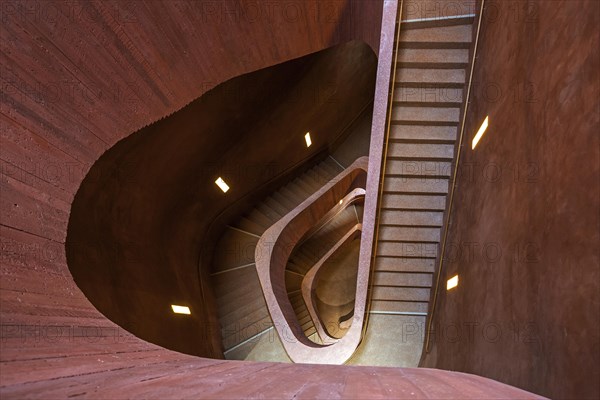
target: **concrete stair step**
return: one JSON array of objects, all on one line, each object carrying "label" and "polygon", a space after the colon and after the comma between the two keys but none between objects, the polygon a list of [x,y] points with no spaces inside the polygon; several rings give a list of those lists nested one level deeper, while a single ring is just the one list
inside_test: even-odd
[{"label": "concrete stair step", "polygon": [[402,25],[402,29],[406,30],[411,29],[471,24],[473,23],[475,15],[475,3],[471,0],[455,0],[446,4],[437,0],[403,0]]},{"label": "concrete stair step", "polygon": [[254,323],[246,327],[241,328],[234,331],[234,333],[226,337],[223,337],[223,346],[226,351],[243,342],[262,332],[272,326],[272,321],[269,315],[261,320]]},{"label": "concrete stair step", "polygon": [[419,159],[430,160],[434,159],[439,160],[452,160],[454,155],[454,145],[446,144],[413,143],[399,143],[393,142],[389,144],[387,158],[404,159]]},{"label": "concrete stair step", "polygon": [[298,179],[288,183],[285,187],[293,196],[294,198],[301,199],[303,201],[310,196],[311,192],[310,191],[305,185],[301,185],[298,181]]},{"label": "concrete stair step", "polygon": [[317,170],[314,168],[305,172],[300,178],[312,188],[313,193],[318,190],[328,181],[327,177],[323,174],[322,170]]},{"label": "concrete stair step", "polygon": [[290,302],[294,310],[296,310],[302,308],[306,308],[306,306],[304,302],[304,300],[300,291],[290,294],[288,291],[288,296],[290,300]]},{"label": "concrete stair step", "polygon": [[301,274],[305,274],[311,266],[311,265],[301,261],[302,260],[296,259],[290,259],[287,264],[286,268],[290,270]]},{"label": "concrete stair step", "polygon": [[460,120],[460,107],[439,107],[405,106],[399,105],[392,108],[392,122],[403,121],[411,121],[415,124],[422,125],[428,125],[429,122],[434,122],[448,124],[458,124]]},{"label": "concrete stair step", "polygon": [[393,99],[393,106],[412,106],[435,107],[460,107],[462,103],[463,89],[462,87],[455,88],[451,87],[423,87],[428,85],[411,85],[414,87],[404,87],[400,85],[394,88]]},{"label": "concrete stair step", "polygon": [[301,321],[307,317],[308,315],[309,317],[309,313],[306,307],[300,307],[297,309],[295,309],[295,311],[297,315],[299,321]]},{"label": "concrete stair step", "polygon": [[441,69],[425,68],[416,68],[398,67],[396,74],[396,82],[427,83],[434,83],[439,84],[443,83],[454,84],[465,84],[466,77],[466,73],[465,69],[451,69],[445,68]]},{"label": "concrete stair step", "polygon": [[[221,308],[218,309],[220,323],[223,329],[227,331],[235,330],[249,326],[262,319],[268,317],[270,318],[267,306],[263,299],[257,297],[245,302],[245,304],[240,306],[235,309],[230,309],[227,313]],[[224,332],[222,334],[228,334],[230,333]]]},{"label": "concrete stair step", "polygon": [[306,199],[318,190],[320,186],[303,175],[303,176],[297,178],[293,181],[301,190],[303,194],[302,199]]},{"label": "concrete stair step", "polygon": [[305,333],[311,328],[314,328],[314,325],[312,320],[309,315],[308,317],[305,317],[303,321],[300,322],[302,329]]},{"label": "concrete stair step", "polygon": [[264,304],[264,299],[262,296],[262,290],[255,267],[247,267],[224,274],[221,274],[213,276],[213,286],[219,311],[219,315],[225,316],[247,304],[253,302],[258,299],[260,304]]},{"label": "concrete stair step", "polygon": [[269,227],[278,221],[284,214],[278,212],[273,208],[267,205],[266,201],[263,201],[256,206],[255,210],[259,212],[260,214],[268,219],[269,223]]},{"label": "concrete stair step", "polygon": [[412,302],[392,301],[376,300],[371,302],[371,313],[428,313],[428,302]]},{"label": "concrete stair step", "polygon": [[285,200],[284,202],[279,201],[275,196],[275,194],[273,194],[265,199],[264,204],[268,207],[276,212],[280,217],[280,218],[287,214],[291,209],[285,204]]},{"label": "concrete stair step", "polygon": [[432,273],[434,272],[435,260],[430,258],[412,258],[390,257],[383,257],[377,256],[375,264],[375,270],[378,271],[403,272],[427,272]]},{"label": "concrete stair step", "polygon": [[243,231],[256,235],[260,237],[264,232],[267,228],[262,225],[250,220],[245,217],[241,217],[236,223],[235,227]]},{"label": "concrete stair step", "polygon": [[448,185],[449,180],[445,178],[433,177],[400,177],[394,176],[390,177],[386,176],[384,182],[384,193],[416,193],[423,194],[421,193],[436,194],[447,194],[449,183]]},{"label": "concrete stair step", "polygon": [[279,189],[273,196],[279,201],[291,210],[298,206],[304,199],[296,196],[288,187],[289,186],[284,186]]},{"label": "concrete stair step", "polygon": [[376,271],[374,274],[374,286],[392,286],[415,287],[423,287],[430,288],[432,284],[432,274],[428,273],[414,273],[392,272],[380,272]]},{"label": "concrete stair step", "polygon": [[423,242],[440,243],[441,228],[427,228],[380,226],[378,237],[380,241],[395,241],[418,242]]},{"label": "concrete stair step", "polygon": [[313,324],[306,330],[304,332],[307,337],[309,337],[315,334],[316,333],[316,329]]},{"label": "concrete stair step", "polygon": [[425,211],[400,211],[384,210],[381,215],[380,225],[392,225],[409,226],[432,227],[441,227],[443,223],[443,212]]},{"label": "concrete stair step", "polygon": [[387,241],[385,242],[379,242],[377,248],[377,256],[395,257],[414,258],[431,258],[435,259],[437,257],[439,244],[435,243],[415,242],[393,242]]},{"label": "concrete stair step", "polygon": [[254,256],[256,245],[259,239],[255,236],[244,233],[230,227],[227,227],[216,245],[214,255],[212,266],[212,273],[225,271],[234,268],[256,262]]},{"label": "concrete stair step", "polygon": [[469,59],[469,49],[423,49],[407,48],[401,47],[398,52],[397,61],[399,67],[416,67],[427,68],[431,67],[440,68],[442,67],[455,68],[461,67],[465,69],[468,65]]},{"label": "concrete stair step", "polygon": [[327,184],[336,174],[334,171],[329,169],[330,167],[326,167],[322,165],[324,163],[321,163],[314,168],[310,171],[309,176],[321,187]]},{"label": "concrete stair step", "polygon": [[293,290],[297,290],[301,288],[301,283],[303,278],[304,277],[288,270],[286,270],[285,275],[285,279],[286,289],[289,291]]},{"label": "concrete stair step", "polygon": [[401,29],[400,36],[400,46],[403,48],[419,48],[461,49],[469,49],[473,33],[472,24],[434,27],[430,27],[411,29]]},{"label": "concrete stair step", "polygon": [[452,171],[452,164],[448,161],[420,161],[398,160],[393,159],[387,161],[385,171],[386,178],[390,176],[421,177],[441,177],[450,178]]},{"label": "concrete stair step", "polygon": [[392,125],[390,132],[390,141],[415,141],[424,142],[435,141],[452,142],[456,140],[457,134],[457,126],[431,126],[409,125]]},{"label": "concrete stair step", "polygon": [[323,162],[319,164],[319,166],[325,169],[329,175],[329,180],[333,179],[337,175],[344,170],[335,160],[330,157],[327,157]]},{"label": "concrete stair step", "polygon": [[397,209],[408,210],[436,210],[443,211],[445,208],[446,200],[446,196],[436,195],[423,195],[401,194],[393,194],[389,193],[387,194],[383,194],[382,201],[382,209],[387,210]]},{"label": "concrete stair step", "polygon": [[277,221],[277,217],[274,213],[269,216],[264,214],[257,208],[255,208],[249,212],[246,217],[248,220],[252,221],[258,225],[264,230],[268,229],[273,223]]},{"label": "concrete stair step", "polygon": [[264,321],[269,314],[266,304],[262,307],[253,309],[249,309],[244,307],[238,312],[232,313],[219,319],[222,327],[222,337],[229,336],[239,330],[253,325],[260,321]]},{"label": "concrete stair step", "polygon": [[430,289],[422,288],[393,287],[390,286],[373,286],[372,300],[381,300],[404,301],[425,302],[429,302],[430,293]]}]

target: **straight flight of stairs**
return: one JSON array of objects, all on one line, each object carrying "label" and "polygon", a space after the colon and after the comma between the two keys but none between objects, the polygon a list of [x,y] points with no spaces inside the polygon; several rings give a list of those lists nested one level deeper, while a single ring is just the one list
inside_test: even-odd
[{"label": "straight flight of stairs", "polygon": [[391,119],[391,127],[387,150],[374,276],[370,309],[372,314],[420,316],[424,319],[427,313],[435,261],[437,256],[444,213],[451,175],[467,73],[474,15],[440,19],[403,21],[401,26]]},{"label": "straight flight of stairs", "polygon": [[215,295],[223,342],[225,357],[231,359],[244,359],[261,338],[269,336],[274,344],[273,336],[277,337],[265,302],[255,266],[255,249],[260,236],[272,225],[340,173],[343,169],[333,158],[329,157],[278,190],[258,204],[248,213],[226,229],[215,248],[211,277]]}]

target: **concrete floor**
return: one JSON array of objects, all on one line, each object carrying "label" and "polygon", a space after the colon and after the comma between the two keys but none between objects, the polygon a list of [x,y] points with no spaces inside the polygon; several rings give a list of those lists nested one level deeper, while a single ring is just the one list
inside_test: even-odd
[{"label": "concrete floor", "polygon": [[233,359],[251,361],[258,361],[281,362],[291,363],[291,361],[287,355],[278,335],[275,329],[271,329],[250,340],[244,344],[226,353],[226,359]]},{"label": "concrete floor", "polygon": [[391,366],[396,367],[417,367],[421,356],[425,326],[425,317],[396,315],[372,314],[369,319],[366,335],[353,357],[349,360],[348,365]]}]

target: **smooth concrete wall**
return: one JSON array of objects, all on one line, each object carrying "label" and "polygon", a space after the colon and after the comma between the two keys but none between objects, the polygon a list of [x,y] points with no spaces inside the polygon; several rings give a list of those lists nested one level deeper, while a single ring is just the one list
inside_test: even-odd
[{"label": "smooth concrete wall", "polygon": [[[423,356],[421,365],[475,373],[554,398],[596,398],[600,397],[599,296],[599,179],[599,46],[600,4],[596,1],[488,1],[485,9],[464,139],[438,300],[433,322],[434,331],[432,350]],[[486,116],[490,116],[489,128],[475,149],[471,150],[471,141]],[[446,280],[456,274],[460,275],[458,287],[447,292]]]}]

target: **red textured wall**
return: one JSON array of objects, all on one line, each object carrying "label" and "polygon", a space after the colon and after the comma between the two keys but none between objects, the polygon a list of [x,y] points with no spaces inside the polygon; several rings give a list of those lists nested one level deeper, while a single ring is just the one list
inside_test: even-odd
[{"label": "red textured wall", "polygon": [[314,52],[350,40],[365,40],[377,53],[382,9],[382,1],[321,1],[290,0],[284,3],[244,1],[159,1],[151,2],[105,1],[84,2],[34,1],[2,1],[1,45],[2,87],[0,131],[1,193],[0,199],[2,254],[0,293],[2,334],[1,371],[3,386],[154,362],[181,357],[131,338],[123,342],[119,336],[125,333],[98,313],[74,283],[65,260],[64,245],[71,203],[81,181],[93,163],[116,142],[142,127],[177,110],[216,85],[232,77]]},{"label": "red textured wall", "polygon": [[[553,398],[598,398],[600,373],[600,298],[599,220],[600,194],[599,116],[598,111],[600,65],[598,57],[600,12],[598,1],[486,1],[470,104],[467,119],[440,293],[434,318],[434,346],[421,365],[479,374]],[[488,114],[491,125],[473,152],[470,142]],[[459,287],[450,291],[445,290],[446,279],[459,274]]]}]

